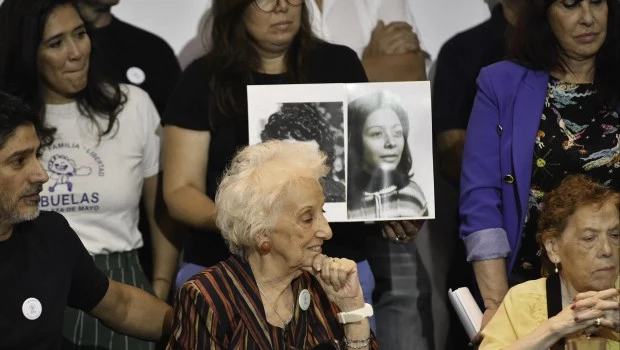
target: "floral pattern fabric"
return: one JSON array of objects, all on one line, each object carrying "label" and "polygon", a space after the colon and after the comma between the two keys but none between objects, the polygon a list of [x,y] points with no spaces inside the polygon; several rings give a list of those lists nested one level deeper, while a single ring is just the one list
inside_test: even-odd
[{"label": "floral pattern fabric", "polygon": [[577,84],[569,83],[550,77],[545,105],[536,137],[533,157],[532,174],[525,225],[518,258],[513,271],[524,280],[540,278],[540,267],[539,248],[535,238],[538,218],[544,195],[556,187],[566,176],[579,173],[588,175],[597,181],[620,191],[620,147],[619,116],[617,110],[611,106],[603,104],[593,84]]}]

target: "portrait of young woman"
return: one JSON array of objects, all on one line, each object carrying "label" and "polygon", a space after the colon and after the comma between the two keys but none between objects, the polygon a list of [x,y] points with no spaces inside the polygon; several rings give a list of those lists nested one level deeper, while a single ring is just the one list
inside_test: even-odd
[{"label": "portrait of young woman", "polygon": [[413,180],[412,156],[409,144],[410,124],[409,115],[399,100],[398,96],[387,91],[380,91],[361,96],[348,103],[348,177],[347,206],[349,219],[373,219],[407,217],[419,217],[428,215],[427,201],[421,186]]}]

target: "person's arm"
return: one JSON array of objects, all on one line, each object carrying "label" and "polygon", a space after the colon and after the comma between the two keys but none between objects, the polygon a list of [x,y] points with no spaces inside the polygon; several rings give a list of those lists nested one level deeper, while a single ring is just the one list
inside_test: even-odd
[{"label": "person's arm", "polygon": [[425,57],[423,52],[412,52],[401,54],[369,56],[363,56],[362,61],[370,82],[408,81],[418,81],[427,80],[425,69]]},{"label": "person's arm", "polygon": [[364,50],[362,57],[362,62],[367,75],[370,81],[409,81],[426,80],[425,56],[423,51],[421,50],[417,34],[412,31],[412,27],[404,22],[393,22],[387,25],[380,21],[375,28],[372,33],[370,41]]},{"label": "person's arm", "polygon": [[460,179],[461,171],[461,167],[463,160],[463,152],[466,135],[466,129],[451,129],[439,132],[436,136],[436,148],[438,155],[440,173],[451,183],[458,186]]},{"label": "person's arm", "polygon": [[206,195],[206,184],[208,159],[211,137],[208,115],[213,108],[209,108],[210,94],[207,84],[209,74],[205,59],[201,58],[189,65],[183,72],[168,104],[164,118],[163,181],[163,196],[169,212],[173,218],[186,225],[210,231],[216,230],[213,216],[214,202]]},{"label": "person's arm", "polygon": [[[525,289],[526,285],[521,285],[516,287],[521,289],[519,293],[508,292],[504,300],[500,305],[497,312],[483,332],[484,338],[479,348],[481,350],[546,350],[568,335],[585,330],[595,325],[597,318],[604,316],[605,312],[591,307],[601,300],[595,297],[590,297],[585,300],[568,305],[558,314],[540,323],[540,317],[544,317],[546,308],[544,296],[535,292],[530,296],[530,290]],[[617,294],[617,290],[607,290]],[[606,322],[607,326],[614,322]]]},{"label": "person's arm", "polygon": [[87,251],[78,237],[61,214],[52,213],[59,218],[55,227],[53,225],[56,239],[63,241],[63,259],[70,261],[72,270],[71,281],[71,287],[66,301],[67,306],[85,311],[101,320],[111,328],[125,334],[142,339],[155,341],[167,339],[171,328],[172,312],[171,307],[162,301],[142,290],[134,287],[116,282],[105,276],[103,272],[97,268],[93,259]]},{"label": "person's arm", "polygon": [[[344,333],[347,340],[351,342],[353,346],[345,347],[345,349],[353,348],[364,349],[372,349],[372,344],[370,326],[368,318],[365,318],[358,322],[348,323],[344,325]],[[363,308],[365,304],[362,293],[360,292],[359,296],[345,301],[336,301],[336,303],[341,312],[349,312]],[[329,275],[323,278],[325,280],[329,280]],[[366,338],[368,340],[366,346],[364,346]],[[326,269],[326,271],[331,269]]]},{"label": "person's arm", "polygon": [[[365,304],[362,291],[357,272],[357,265],[353,260],[346,259],[331,258],[319,253],[313,260],[312,266],[303,267],[302,269],[313,274],[331,301],[337,306],[340,311],[345,312],[353,311],[363,308]],[[348,323],[344,325],[344,331],[346,339],[352,342],[350,346],[344,346],[343,349],[375,349],[376,343],[371,337],[370,325],[367,318],[363,318],[361,321]]]},{"label": "person's arm", "polygon": [[437,57],[432,96],[433,129],[436,153],[440,171],[444,178],[456,187],[459,186],[466,133],[467,122],[469,118],[475,94],[475,78],[478,72],[471,71],[476,67],[469,67],[462,57],[467,51],[461,45],[462,37],[456,36],[444,44]]},{"label": "person's arm", "polygon": [[[478,80],[479,86],[467,132],[461,178],[460,214],[461,218],[460,233],[464,240],[468,261],[474,262],[474,270],[482,296],[489,308],[488,314],[494,313],[494,309],[502,300],[508,288],[504,260],[511,252],[503,220],[502,178],[500,164],[500,136],[496,131],[496,127],[499,123],[499,106],[490,77],[484,69]],[[484,320],[488,321],[490,314]]]},{"label": "person's arm", "polygon": [[[363,62],[368,74],[370,81],[414,81],[427,80],[427,73],[430,66],[430,56],[426,53],[420,39],[420,33],[416,23],[413,9],[409,1],[401,0],[383,0],[375,3],[376,8],[369,11],[377,13],[377,18],[381,20],[373,31],[370,42],[365,49]],[[386,50],[379,50],[378,55],[368,55],[370,47],[383,45]],[[386,36],[391,26],[402,27],[401,32]],[[388,29],[384,35],[378,32],[383,23],[390,23],[383,29]],[[402,28],[404,24],[407,28]]]},{"label": "person's arm", "polygon": [[206,179],[209,149],[211,137],[210,131],[201,131],[186,129],[168,124],[164,129],[164,172],[163,195],[172,217],[188,225],[210,231],[216,230],[214,214],[215,204],[206,194]]},{"label": "person's arm", "polygon": [[164,302],[138,288],[123,284],[110,279],[108,289],[102,300],[88,313],[97,318],[110,328],[120,333],[145,340],[154,341],[167,340],[171,333],[172,325],[172,308]]},{"label": "person's arm", "polygon": [[[407,243],[415,239],[421,228],[427,220],[401,220],[397,221],[386,221],[381,224],[382,237],[387,238],[396,243]],[[409,185],[407,189],[410,190],[409,195],[411,195],[420,202],[419,213],[415,216],[428,216],[428,211],[427,202],[423,192],[419,185],[412,181]]]},{"label": "person's arm", "polygon": [[152,243],[153,268],[152,273],[153,278],[151,282],[156,296],[163,300],[167,298],[177,267],[182,238],[179,234],[180,229],[167,213],[163,204],[162,195],[157,191],[162,189],[159,181],[161,173],[161,136],[162,130],[159,115],[153,101],[144,91],[131,87],[132,98],[142,102],[137,110],[139,118],[135,119],[137,124],[132,127],[143,129],[143,143],[142,174],[143,178],[142,189],[142,200],[149,226]]},{"label": "person's arm", "polygon": [[[367,318],[366,318],[361,321],[353,323],[346,324],[344,327],[344,331],[346,339],[351,342],[351,346],[345,346],[344,349],[377,349],[375,340],[371,338],[371,334],[370,329],[369,322]],[[340,309],[343,311],[351,311],[359,308],[352,308],[349,310]],[[361,345],[366,344],[366,338],[367,340],[367,345],[363,346]],[[364,306],[363,302],[360,307]]]},{"label": "person's arm", "polygon": [[[591,291],[577,294],[574,299],[575,303],[575,309],[597,309],[605,314],[601,318],[601,322],[600,326],[608,328],[616,333],[620,332],[620,288],[619,288],[612,288],[600,291]],[[618,284],[618,280],[616,280],[616,287]],[[620,334],[616,334],[619,338]]]},{"label": "person's arm", "polygon": [[399,243],[407,243],[410,241],[415,239],[421,228],[427,220],[402,220],[400,221],[388,221],[381,224],[381,228],[382,236],[394,242]]},{"label": "person's arm", "polygon": [[159,176],[155,175],[145,179],[143,186],[143,199],[151,233],[152,239],[152,251],[153,261],[152,286],[156,296],[163,300],[167,300],[177,268],[181,244],[180,239],[173,234],[180,229],[173,221],[165,210],[156,210],[157,206],[163,209],[163,205],[157,205],[159,198],[157,194],[159,182]]},{"label": "person's arm", "polygon": [[[490,259],[488,260],[473,261],[473,267],[476,281],[483,299],[485,309],[482,320],[481,329],[483,329],[494,316],[497,310],[508,290],[508,285],[505,266],[505,259]],[[472,341],[476,343],[480,341],[480,335]]]}]

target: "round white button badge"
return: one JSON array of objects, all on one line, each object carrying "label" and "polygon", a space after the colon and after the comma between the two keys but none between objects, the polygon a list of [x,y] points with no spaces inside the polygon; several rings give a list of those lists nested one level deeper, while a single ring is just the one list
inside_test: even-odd
[{"label": "round white button badge", "polygon": [[25,317],[29,320],[35,320],[39,318],[42,313],[42,305],[40,301],[38,299],[34,298],[29,298],[24,301],[24,302],[22,306],[22,311]]},{"label": "round white button badge", "polygon": [[307,289],[303,289],[299,294],[298,302],[301,309],[305,311],[309,308],[311,301],[311,297],[310,293]]},{"label": "round white button badge", "polygon": [[133,84],[139,85],[143,83],[145,81],[146,77],[145,73],[141,68],[137,67],[131,67],[127,70],[126,75],[127,79]]}]

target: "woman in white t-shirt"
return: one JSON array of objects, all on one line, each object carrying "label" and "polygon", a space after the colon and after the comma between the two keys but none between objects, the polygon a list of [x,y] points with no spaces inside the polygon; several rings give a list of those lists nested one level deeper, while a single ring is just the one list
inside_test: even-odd
[{"label": "woman in white t-shirt", "polygon": [[[57,211],[63,214],[77,233],[99,267],[112,278],[156,293],[160,297],[165,298],[175,271],[178,252],[165,237],[155,220],[157,177],[160,170],[159,157],[160,153],[159,116],[153,104],[145,92],[136,87],[105,82],[98,77],[87,29],[71,0],[5,0],[0,7],[0,89],[21,97],[39,112],[46,127],[42,135],[41,162],[48,172],[50,179],[44,186],[41,195],[41,209]],[[64,334],[68,341],[81,346],[103,346],[107,349],[123,348],[138,349],[152,348],[153,344],[139,341],[113,332],[93,318],[68,308],[65,314]],[[137,250],[144,243],[138,227],[140,198],[143,197],[151,229],[155,257],[152,283],[147,280],[138,262]]]}]

